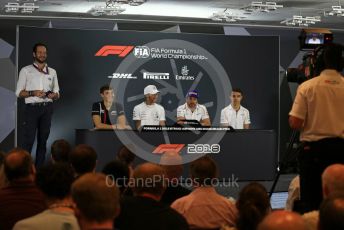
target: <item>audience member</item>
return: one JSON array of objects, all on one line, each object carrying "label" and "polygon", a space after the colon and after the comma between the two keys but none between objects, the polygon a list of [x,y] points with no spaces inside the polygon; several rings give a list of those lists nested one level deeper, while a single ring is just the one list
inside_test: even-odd
[{"label": "audience member", "polygon": [[271,210],[270,201],[268,194],[264,186],[258,183],[253,182],[245,186],[240,192],[239,197],[236,203],[237,208],[239,213],[238,218],[236,222],[236,228],[224,228],[227,230],[250,230],[257,229],[259,223],[269,214]]},{"label": "audience member", "polygon": [[86,230],[93,230],[97,229],[108,230],[113,229],[113,223],[114,219],[118,214],[120,209],[119,202],[120,193],[118,188],[114,184],[108,183],[105,175],[98,173],[88,173],[81,176],[73,183],[72,188],[72,197],[76,205],[76,209],[75,211],[78,218],[81,229]]},{"label": "audience member", "polygon": [[74,173],[69,164],[57,162],[57,163],[44,166],[38,170],[36,177],[36,183],[38,187],[43,193],[45,196],[48,209],[41,213],[29,218],[20,221],[14,226],[14,230],[23,230],[21,229],[30,230],[46,230],[48,225],[49,230],[62,230],[60,229],[78,230],[79,226],[77,220],[74,215],[74,205],[70,196],[71,186],[74,180]]},{"label": "audience member", "polygon": [[237,217],[237,210],[234,204],[225,197],[218,194],[212,185],[213,181],[217,181],[218,170],[215,162],[208,156],[204,156],[190,163],[190,171],[193,182],[194,191],[188,195],[179,199],[172,203],[171,207],[175,209],[185,217],[191,229],[192,228],[219,228],[222,226],[226,225],[231,227],[235,225],[235,221]]},{"label": "audience member", "polygon": [[344,228],[344,199],[342,195],[341,198],[337,197],[338,198],[331,198],[325,199],[322,203],[320,207],[319,214],[319,219],[318,230],[343,230]]},{"label": "audience member", "polygon": [[96,167],[97,158],[97,154],[95,150],[92,147],[85,144],[80,144],[73,149],[70,155],[70,162],[75,172],[75,176],[77,177],[83,174],[90,172],[94,172]]},{"label": "audience member", "polygon": [[119,189],[122,195],[128,188],[128,185],[130,177],[129,176],[129,169],[127,165],[125,163],[118,160],[113,160],[105,165],[102,171],[104,174],[108,176],[108,178],[112,179],[113,181]]},{"label": "audience member", "polygon": [[133,173],[133,163],[135,159],[136,155],[130,150],[129,150],[127,146],[123,145],[118,152],[116,156],[117,159],[123,162],[127,165],[129,169],[130,177],[132,177]]},{"label": "audience member", "polygon": [[[300,179],[299,174],[292,179],[292,180],[289,185],[288,192],[288,198],[287,198],[285,210],[287,210],[291,211],[295,210],[294,208],[295,202],[296,202],[300,200]],[[296,206],[295,207],[296,209]]]},{"label": "audience member", "polygon": [[4,171],[8,181],[9,181],[9,185],[0,190],[0,223],[3,230],[11,229],[17,221],[30,217],[39,213],[46,209],[46,205],[44,200],[44,196],[34,183],[35,168],[30,154],[26,151],[18,148],[11,150],[5,158],[4,165]]},{"label": "audience member", "polygon": [[68,162],[71,149],[71,145],[67,141],[63,139],[59,139],[59,140],[54,141],[52,145],[51,146],[51,157],[53,162]]},{"label": "audience member", "polygon": [[[326,168],[322,175],[322,191],[324,199],[326,199],[330,197],[330,196],[339,195],[343,195],[344,197],[344,165],[342,164],[333,164]],[[318,225],[319,215],[319,210],[315,210],[304,214],[303,217],[304,219],[308,230],[316,230]]]},{"label": "audience member", "polygon": [[275,211],[268,215],[262,222],[259,226],[257,230],[306,230],[306,227],[304,222],[301,216],[298,214],[294,212],[283,210],[279,211]]},{"label": "audience member", "polygon": [[326,167],[332,164],[339,163],[344,163],[344,108],[343,104],[344,98],[344,82],[342,72],[344,66],[343,62],[343,45],[332,43],[327,43],[315,51],[315,62],[311,72],[317,76],[302,83],[298,88],[292,108],[289,114],[289,121],[290,127],[300,131],[300,139],[302,145],[298,154],[298,161],[300,180],[300,193],[303,211],[308,211],[317,210],[323,198],[322,193],[321,176]]},{"label": "audience member", "polygon": [[138,166],[134,171],[132,188],[134,193],[134,197],[123,197],[121,204],[121,212],[117,219],[115,224],[116,228],[123,230],[143,229],[156,230],[174,230],[178,229],[179,230],[188,229],[188,225],[185,219],[177,212],[159,201],[166,187],[164,179],[164,170],[158,165],[150,163],[146,163]]},{"label": "audience member", "polygon": [[176,200],[182,197],[190,194],[190,190],[180,185],[180,178],[182,177],[183,169],[183,165],[182,158],[179,154],[178,152],[172,151],[166,151],[161,158],[160,163],[161,167],[165,170],[166,177],[168,180],[167,187],[161,199],[161,202],[166,203],[164,204],[170,205]]}]

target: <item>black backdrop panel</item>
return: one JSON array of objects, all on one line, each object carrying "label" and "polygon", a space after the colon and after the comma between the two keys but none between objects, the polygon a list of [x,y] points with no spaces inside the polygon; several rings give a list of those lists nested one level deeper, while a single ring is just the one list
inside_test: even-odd
[{"label": "black backdrop panel", "polygon": [[[230,103],[229,94],[232,88],[241,88],[244,93],[243,106],[249,109],[251,117],[251,128],[275,130],[278,134],[279,64],[279,38],[275,36],[236,36],[193,34],[148,32],[90,30],[55,29],[44,28],[20,27],[19,31],[18,70],[32,62],[32,45],[37,42],[45,42],[48,47],[48,64],[57,70],[60,88],[61,99],[55,103],[55,109],[49,142],[59,138],[64,138],[74,143],[74,129],[92,128],[91,115],[91,107],[93,102],[100,100],[99,91],[100,86],[110,83],[115,89],[118,101],[123,104],[129,124],[133,127],[132,112],[134,106],[142,102],[143,96],[143,88],[149,84],[155,84],[161,92],[159,103],[165,107],[168,125],[174,123],[177,105],[185,103],[185,95],[188,90],[195,89],[200,93],[199,103],[207,105],[213,126],[219,125],[221,109]],[[23,105],[21,101],[18,106],[18,126],[19,146],[22,133],[21,126],[23,122]],[[152,80],[143,79],[146,73],[164,73],[168,79]],[[109,49],[116,53],[119,49],[121,54],[112,54],[100,56],[95,55],[104,45],[111,45]],[[122,51],[129,46],[133,46],[132,50],[126,55]],[[185,77],[194,80],[176,80],[176,75]],[[113,78],[113,76],[124,76],[124,79]],[[128,75],[137,79],[125,79]]]}]

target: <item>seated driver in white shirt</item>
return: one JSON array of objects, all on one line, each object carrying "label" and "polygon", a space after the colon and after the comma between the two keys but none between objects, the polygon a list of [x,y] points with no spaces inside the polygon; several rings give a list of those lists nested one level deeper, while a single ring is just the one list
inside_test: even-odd
[{"label": "seated driver in white shirt", "polygon": [[155,85],[149,85],[144,88],[144,93],[145,101],[135,106],[133,112],[133,120],[135,121],[135,125],[138,130],[141,126],[147,125],[164,126],[165,126],[165,112],[164,108],[160,105],[156,103],[158,96],[159,91],[157,89]]},{"label": "seated driver in white shirt", "polygon": [[239,89],[233,89],[230,96],[231,100],[231,104],[223,109],[222,108],[221,115],[221,126],[230,126],[234,128],[235,129],[249,129],[250,125],[250,118],[249,111],[241,105],[242,97],[243,99],[243,94],[241,90]]},{"label": "seated driver in white shirt", "polygon": [[178,124],[182,124],[185,122],[182,120],[197,120],[203,126],[210,126],[211,124],[209,116],[207,109],[204,105],[198,104],[198,92],[196,91],[189,91],[187,94],[186,99],[186,103],[182,105],[177,108],[177,122]]}]

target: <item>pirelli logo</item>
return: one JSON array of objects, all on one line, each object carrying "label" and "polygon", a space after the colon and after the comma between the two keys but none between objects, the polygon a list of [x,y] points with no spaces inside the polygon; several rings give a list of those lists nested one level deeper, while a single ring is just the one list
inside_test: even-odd
[{"label": "pirelli logo", "polygon": [[184,148],[185,144],[162,144],[160,145],[153,150],[153,153],[156,154],[162,154],[168,151],[172,151],[179,152]]},{"label": "pirelli logo", "polygon": [[117,55],[120,57],[124,57],[126,56],[133,50],[134,46],[118,46],[110,45],[106,45],[104,46],[96,52],[95,56],[101,56],[103,57],[111,55]]}]

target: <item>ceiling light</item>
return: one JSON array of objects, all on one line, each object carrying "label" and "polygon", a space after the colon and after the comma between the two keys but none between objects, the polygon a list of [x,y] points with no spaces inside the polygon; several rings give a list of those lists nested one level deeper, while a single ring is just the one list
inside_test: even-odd
[{"label": "ceiling light", "polygon": [[344,16],[344,7],[343,9],[341,5],[334,5],[336,6],[332,6],[330,11],[324,11],[324,16]]},{"label": "ceiling light", "polygon": [[240,8],[246,12],[244,13],[250,13],[248,14],[255,12],[268,12],[276,10],[279,8],[283,8],[283,5],[277,5],[277,3],[275,2],[264,2],[266,3],[260,2],[252,2],[247,6]]},{"label": "ceiling light", "polygon": [[10,2],[4,6],[5,10],[5,12],[10,13],[16,13],[20,11],[22,13],[32,13],[36,10],[39,9],[39,6],[35,5],[35,3],[32,3],[26,2],[21,5],[17,2],[16,3]]},{"label": "ceiling light", "polygon": [[281,24],[285,24],[289,26],[303,26],[307,27],[311,24],[312,25],[316,24],[317,22],[321,22],[321,17],[319,16],[310,16],[304,17],[300,15],[294,15],[292,18],[288,18],[280,22]]},{"label": "ceiling light", "polygon": [[213,15],[209,18],[214,21],[227,22],[234,22],[239,21],[247,17],[237,16],[239,15],[234,15],[231,11],[226,8],[225,10],[219,12],[213,13]]}]

